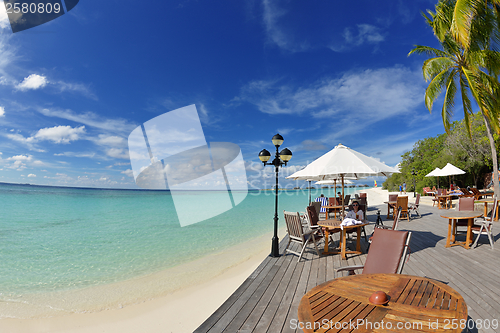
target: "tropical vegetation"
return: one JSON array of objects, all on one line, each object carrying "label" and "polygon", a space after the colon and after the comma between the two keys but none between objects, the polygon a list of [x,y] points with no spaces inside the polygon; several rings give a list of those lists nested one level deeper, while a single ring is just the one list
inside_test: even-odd
[{"label": "tropical vegetation", "polygon": [[[451,120],[454,114],[455,102],[460,96],[464,117],[464,129],[473,143],[473,136],[471,126],[471,118],[474,113],[473,108],[476,104],[484,124],[489,144],[493,174],[498,175],[497,153],[494,135],[500,133],[499,114],[499,102],[500,85],[497,78],[500,73],[500,53],[496,51],[499,39],[499,1],[461,0],[440,0],[435,8],[435,12],[428,10],[428,15],[424,15],[428,25],[432,28],[441,45],[441,49],[418,45],[409,53],[427,54],[432,57],[424,62],[422,69],[424,78],[429,84],[425,93],[425,103],[430,112],[438,97],[444,92],[444,100],[441,113],[445,130],[449,134],[451,130]],[[498,177],[494,177],[495,194],[500,195]],[[480,166],[476,165],[476,173]]]},{"label": "tropical vegetation", "polygon": [[[486,176],[492,172],[492,159],[485,125],[481,114],[478,112],[469,116],[471,137],[469,137],[465,120],[457,121],[450,124],[449,132],[417,141],[412,150],[403,154],[400,164],[400,173],[394,174],[384,182],[383,187],[391,191],[398,191],[399,185],[405,182],[407,186],[407,191],[413,191],[413,180],[415,179],[416,188],[417,192],[422,193],[422,188],[437,186],[438,177],[424,177],[437,167],[442,168],[448,163],[452,164],[466,172],[467,174],[451,177],[450,180],[460,187],[474,186],[480,189],[488,185],[489,180]],[[449,186],[449,177],[440,177],[439,181],[442,188]],[[495,147],[500,150],[500,136],[494,133]]]}]

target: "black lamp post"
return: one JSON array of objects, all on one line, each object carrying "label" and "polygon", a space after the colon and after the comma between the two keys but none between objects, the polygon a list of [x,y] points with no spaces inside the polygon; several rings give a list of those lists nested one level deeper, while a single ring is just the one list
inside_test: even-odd
[{"label": "black lamp post", "polygon": [[279,167],[287,164],[287,162],[292,158],[292,153],[287,147],[280,152],[278,152],[279,146],[283,143],[284,139],[280,134],[276,134],[272,139],[272,143],[275,145],[276,149],[275,157],[273,161],[269,163],[268,162],[271,156],[270,152],[264,149],[259,153],[259,159],[262,161],[264,165],[271,165],[275,166],[276,181],[275,194],[275,205],[274,228],[274,235],[272,239],[272,248],[270,256],[273,257],[279,257],[279,242],[277,233],[278,229],[278,177]]},{"label": "black lamp post", "polygon": [[413,177],[413,185],[414,193],[414,197],[416,197],[416,186],[415,179],[416,173],[414,167],[412,167],[412,171],[411,173]]}]

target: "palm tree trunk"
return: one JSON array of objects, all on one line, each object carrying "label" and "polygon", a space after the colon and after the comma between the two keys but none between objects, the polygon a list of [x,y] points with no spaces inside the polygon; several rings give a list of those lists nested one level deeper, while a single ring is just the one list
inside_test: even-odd
[{"label": "palm tree trunk", "polygon": [[490,146],[492,155],[493,170],[494,192],[495,196],[500,199],[500,190],[499,183],[498,170],[497,153],[494,140],[491,129],[491,126],[488,119],[485,115],[483,111],[481,113],[485,122],[487,134],[488,138],[490,142]]}]

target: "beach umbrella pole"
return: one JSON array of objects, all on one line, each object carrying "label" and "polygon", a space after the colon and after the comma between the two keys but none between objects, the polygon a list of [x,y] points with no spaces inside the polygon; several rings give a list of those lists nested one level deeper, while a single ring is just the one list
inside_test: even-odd
[{"label": "beach umbrella pole", "polygon": [[341,176],[342,190],[341,205],[342,203],[342,219],[344,215],[344,209],[345,211],[344,206],[344,175],[342,174]]}]

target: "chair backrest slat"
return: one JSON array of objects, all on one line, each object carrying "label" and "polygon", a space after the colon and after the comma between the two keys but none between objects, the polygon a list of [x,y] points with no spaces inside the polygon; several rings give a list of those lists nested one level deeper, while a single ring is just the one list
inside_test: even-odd
[{"label": "chair backrest slat", "polygon": [[416,196],[415,206],[417,206],[418,207],[420,199],[420,195],[421,196],[419,192]]},{"label": "chair backrest slat", "polygon": [[397,201],[398,195],[396,194],[390,194],[389,197],[389,201]]}]

